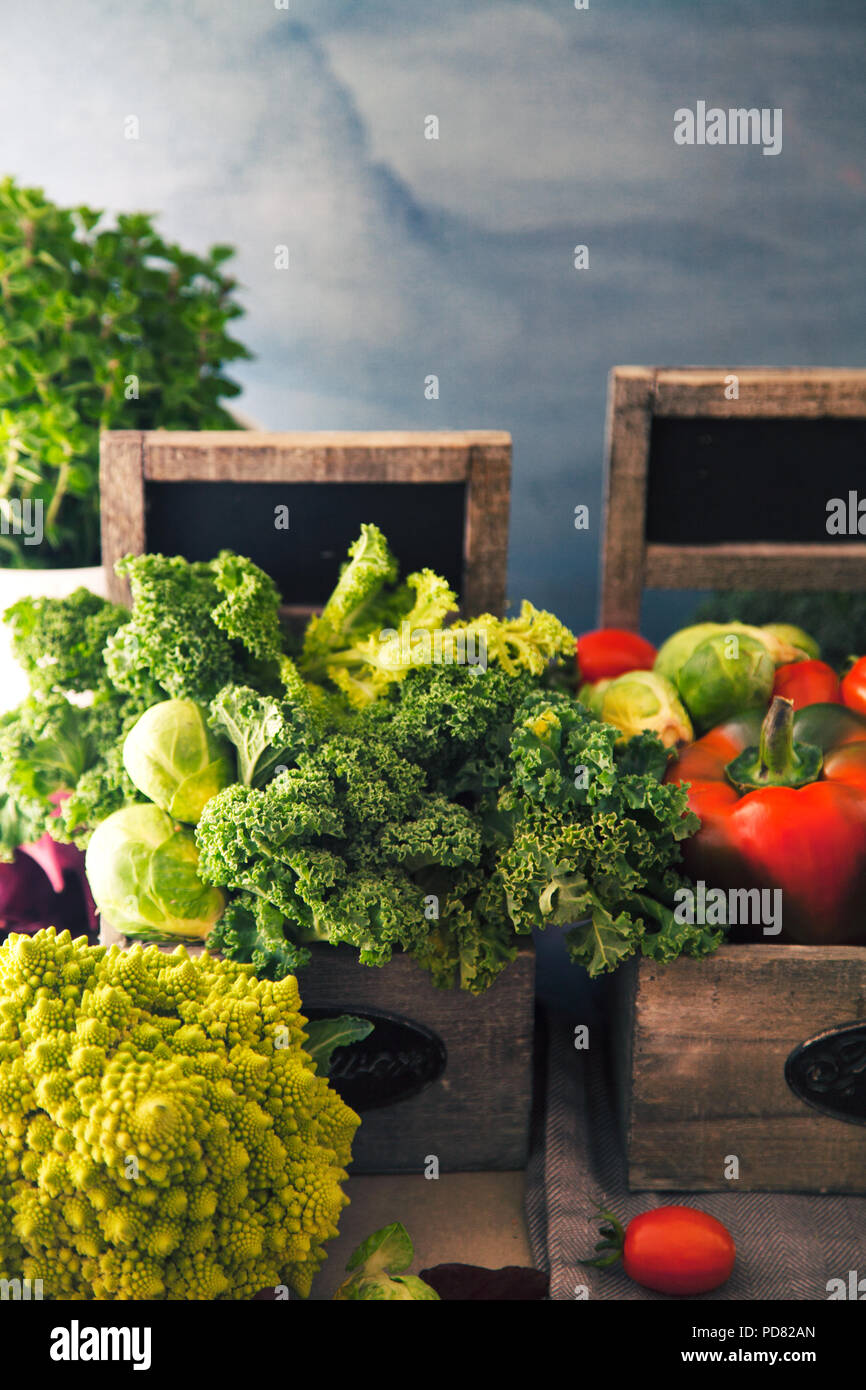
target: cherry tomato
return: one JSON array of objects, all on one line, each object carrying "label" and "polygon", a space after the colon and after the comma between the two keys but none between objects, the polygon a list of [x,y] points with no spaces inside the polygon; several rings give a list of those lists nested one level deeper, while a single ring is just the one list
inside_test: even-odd
[{"label": "cherry tomato", "polygon": [[860,657],[841,681],[841,690],[842,700],[845,705],[861,713],[866,713],[866,657]]},{"label": "cherry tomato", "polygon": [[652,669],[657,655],[656,650],[648,641],[637,634],[623,629],[608,628],[591,632],[579,637],[577,647],[577,660],[581,681],[593,684],[602,679],[611,679],[630,671]]},{"label": "cherry tomato", "polygon": [[842,703],[839,679],[830,666],[816,658],[778,666],[776,670],[772,694],[784,697],[792,702],[795,711],[809,705],[821,703]]},{"label": "cherry tomato", "polygon": [[703,1211],[682,1206],[655,1208],[634,1218],[627,1227],[622,1257],[624,1270],[637,1283],[663,1293],[686,1296],[708,1292],[726,1282],[733,1270],[736,1253],[734,1242],[723,1223]]}]

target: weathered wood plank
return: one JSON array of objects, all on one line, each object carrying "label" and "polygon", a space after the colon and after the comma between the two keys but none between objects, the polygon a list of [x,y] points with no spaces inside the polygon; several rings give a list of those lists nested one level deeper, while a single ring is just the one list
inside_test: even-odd
[{"label": "weathered wood plank", "polygon": [[[826,1029],[866,1017],[866,950],[854,947],[757,945],[728,945],[706,960],[681,959],[664,967],[647,960],[630,962],[615,993],[613,1017],[619,1112],[627,1148],[630,1185],[635,1188],[698,1190],[757,1189],[788,1191],[866,1191],[866,1128],[821,1114],[798,1099],[785,1081],[784,1063],[794,1047]],[[725,1156],[738,1156],[741,1176],[736,1183],[724,1180]]]},{"label": "weathered wood plank", "polygon": [[649,460],[653,383],[651,373],[635,374],[614,369],[609,385],[606,456],[605,536],[603,541],[601,624],[635,630],[639,628],[644,565],[647,471]]},{"label": "weathered wood plank", "polygon": [[[759,1117],[725,1121],[710,1119],[666,1125],[661,1129],[645,1128],[636,1147],[631,1150],[628,1172],[631,1190],[714,1191],[718,1190],[863,1194],[866,1189],[863,1142],[857,1140],[855,1126],[838,1126],[850,1132],[829,1143],[819,1115],[769,1122]],[[739,1158],[739,1179],[725,1180],[724,1169],[727,1154]]]},{"label": "weathered wood plank", "polygon": [[738,588],[768,588],[793,591],[838,589],[855,590],[866,588],[866,545],[856,542],[844,542],[836,545],[800,543],[737,543],[696,546],[647,544],[644,584],[651,588],[730,587],[731,577],[736,575]]},{"label": "weathered wood plank", "polygon": [[510,442],[477,444],[470,449],[464,537],[464,580],[461,609],[466,618],[487,611],[501,617],[505,607],[510,488],[511,448]]},{"label": "weathered wood plank", "polygon": [[472,450],[476,447],[506,448],[510,438],[500,432],[435,432],[416,434],[405,432],[330,432],[304,433],[214,432],[150,432],[145,435],[145,478],[150,481],[182,481],[335,482],[460,482],[468,478]]},{"label": "weathered wood plank", "polygon": [[[846,368],[729,368],[660,369],[654,372],[654,414],[661,417],[690,418],[729,418],[744,417],[813,419],[827,416],[854,418],[866,416],[866,371]],[[725,378],[736,375],[739,393],[737,399],[726,399]]]},{"label": "weathered wood plank", "polygon": [[140,553],[144,549],[145,533],[144,483],[142,462],[144,434],[138,431],[114,431],[100,435],[100,486],[101,508],[100,515],[102,563],[106,574],[108,598],[117,603],[129,604],[130,600],[128,584],[114,573],[114,566],[126,553]]},{"label": "weathered wood plank", "polygon": [[351,948],[325,946],[315,949],[312,964],[298,976],[302,997],[306,1007],[333,1007],[339,1012],[378,1010],[408,1018],[434,1031],[445,1043],[448,1059],[444,1075],[418,1096],[364,1115],[355,1145],[354,1172],[423,1172],[427,1155],[436,1155],[441,1171],[521,1169],[527,1160],[534,1016],[534,953],[527,947],[486,993],[476,998],[461,991],[435,990],[426,974],[407,956],[396,956],[380,970],[359,965]]}]

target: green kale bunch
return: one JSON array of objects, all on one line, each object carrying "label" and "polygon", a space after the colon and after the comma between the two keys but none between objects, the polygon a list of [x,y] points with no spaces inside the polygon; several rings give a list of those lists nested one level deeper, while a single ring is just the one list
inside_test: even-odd
[{"label": "green kale bunch", "polygon": [[[401,584],[386,541],[375,526],[364,526],[322,614],[311,622],[296,664],[281,630],[278,589],[251,561],[226,551],[207,564],[158,555],[127,557],[118,567],[131,583],[131,614],[81,591],[67,600],[24,601],[12,611],[15,649],[31,676],[31,696],[0,723],[0,852],[44,832],[83,844],[102,820],[149,792],[123,751],[126,735],[144,712],[168,700],[191,702],[234,759],[234,779],[204,800],[195,832],[198,876],[225,895],[227,908],[208,939],[210,947],[276,981],[305,964],[312,941],[351,945],[365,965],[383,965],[396,950],[410,954],[440,987],[483,992],[515,956],[521,936],[549,924],[568,924],[570,952],[594,976],[639,950],[661,961],[714,949],[721,935],[674,920],[680,841],[696,828],[682,788],[663,784],[667,753],[657,738],[646,733],[617,748],[616,730],[595,720],[561,683],[573,657],[574,637],[554,616],[525,606],[516,618],[502,620],[486,614],[442,627],[456,600],[445,582],[425,569]],[[483,662],[461,662],[446,634],[470,634]],[[407,646],[382,640],[405,624],[414,636]]]},{"label": "green kale bunch", "polygon": [[229,332],[230,323],[243,312],[233,295],[237,283],[222,270],[233,249],[219,244],[200,257],[157,235],[149,214],[118,215],[115,226],[100,226],[104,214],[86,207],[60,208],[36,188],[24,188],[8,177],[0,182],[0,512],[28,500],[43,506],[45,545],[23,545],[17,535],[0,535],[0,562],[15,567],[93,565],[99,558],[98,437],[101,429],[233,429],[238,424],[220,402],[239,394],[239,386],[223,374],[223,365],[251,355]]},{"label": "green kale bunch", "polygon": [[659,960],[714,950],[721,934],[674,921],[680,841],[696,828],[682,788],[662,784],[667,754],[657,738],[644,734],[618,750],[614,730],[592,718],[573,696],[540,687],[528,671],[512,677],[500,668],[442,667],[412,670],[388,694],[328,731],[300,720],[288,737],[286,716],[277,740],[285,763],[269,781],[226,788],[208,802],[196,831],[200,875],[233,895],[230,907],[208,940],[210,945],[276,979],[304,965],[313,939],[354,945],[363,964],[382,965],[396,949],[407,951],[431,974],[434,984],[482,993],[515,956],[520,936],[550,924],[573,924],[568,949],[592,976],[611,969],[637,949]]},{"label": "green kale bunch", "polygon": [[362,709],[388,692],[411,671],[428,668],[433,664],[465,664],[474,670],[485,669],[491,661],[512,676],[524,670],[541,677],[553,662],[574,656],[575,636],[552,614],[539,610],[524,600],[519,617],[504,620],[487,613],[467,621],[452,621],[444,626],[448,616],[456,617],[458,599],[445,580],[428,569],[409,575],[404,584],[397,584],[397,565],[384,536],[375,525],[366,524],[352,546],[336,586],[321,614],[312,618],[306,631],[299,669],[307,680],[337,687],[354,707]]},{"label": "green kale bunch", "polygon": [[53,838],[85,845],[97,824],[127,803],[140,799],[124,768],[122,752],[125,735],[145,710],[168,697],[192,699],[205,706],[228,682],[251,680],[264,689],[282,690],[283,637],[279,617],[279,595],[271,579],[247,559],[224,552],[209,564],[155,555],[128,557],[118,567],[129,579],[133,597],[133,614],[82,589],[63,599],[23,599],[7,611],[15,655],[30,677],[30,695],[18,708],[0,717],[0,858],[11,859],[17,846],[49,832]]},{"label": "green kale bunch", "polygon": [[662,783],[668,754],[655,734],[643,733],[620,748],[616,745],[617,730],[594,719],[575,699],[560,692],[534,691],[525,701],[511,741],[511,780],[500,792],[498,805],[503,847],[496,868],[515,930],[526,931],[535,926],[575,924],[566,939],[571,956],[593,976],[611,970],[636,951],[665,963],[682,954],[701,956],[715,950],[723,933],[675,921],[675,891],[689,882],[677,872],[680,842],[698,828],[698,818],[688,811],[686,788]]},{"label": "green kale bunch", "polygon": [[213,562],[195,562],[154,554],[126,557],[117,564],[117,573],[128,578],[133,602],[132,619],[110,636],[104,652],[108,675],[115,688],[155,703],[166,695],[208,703],[226,683],[251,675],[257,683],[274,688],[279,685],[279,663],[284,650],[279,618],[280,596],[272,580],[249,560],[224,550]]},{"label": "green kale bunch", "polygon": [[424,771],[383,744],[374,744],[361,734],[334,733],[259,789],[235,784],[209,800],[196,830],[201,878],[234,891],[234,902],[208,943],[268,972],[273,965],[277,978],[308,958],[302,944],[314,940],[353,944],[366,965],[387,963],[395,947],[410,951],[424,944],[428,931],[430,902],[424,871],[479,864],[482,831],[468,808],[429,791]]}]

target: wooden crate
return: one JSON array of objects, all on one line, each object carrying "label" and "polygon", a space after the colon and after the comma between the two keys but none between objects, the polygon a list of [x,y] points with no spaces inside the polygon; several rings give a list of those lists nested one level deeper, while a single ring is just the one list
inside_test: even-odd
[{"label": "wooden crate", "polygon": [[[644,588],[776,589],[781,590],[866,589],[866,546],[858,532],[831,543],[825,524],[825,500],[860,486],[866,426],[866,370],[845,368],[691,367],[619,366],[611,372],[608,399],[605,536],[603,549],[601,623],[638,630]],[[834,1117],[802,1100],[785,1078],[789,1056],[799,1045],[830,1029],[860,1022],[853,1044],[862,1117],[866,1118],[866,948],[770,945],[724,945],[714,957],[659,966],[645,959],[631,961],[613,978],[611,1004],[617,1095],[631,1188],[655,1190],[745,1190],[866,1192],[866,1125]],[[718,502],[724,486],[751,501],[733,520]],[[789,443],[808,437],[819,465],[798,460]],[[780,490],[790,500],[789,477],[796,483],[797,509],[781,505]],[[725,426],[736,429],[736,449],[720,447]],[[739,1177],[725,1177],[729,1157],[738,1159]]]},{"label": "wooden crate", "polygon": [[[522,946],[516,959],[485,994],[476,997],[459,990],[437,990],[427,974],[407,956],[396,955],[388,965],[377,969],[360,965],[352,947],[313,944],[310,964],[298,974],[304,1015],[329,1016],[350,1013],[378,1020],[380,1037],[387,1031],[386,1045],[376,1044],[376,1028],[363,1047],[365,1072],[379,1076],[378,1101],[397,1091],[392,1102],[361,1109],[362,1123],[354,1142],[352,1173],[424,1173],[435,1157],[440,1171],[517,1170],[525,1166],[528,1154],[534,1024],[535,955],[531,945]],[[420,1052],[424,1065],[439,1073],[415,1094],[406,1094],[406,1072],[417,1072],[416,1057]],[[104,922],[100,937],[102,944],[131,945]],[[160,948],[170,952],[175,946],[166,942]],[[441,1068],[428,1065],[439,1056]],[[201,948],[187,947],[191,954],[200,954]]]},{"label": "wooden crate", "polygon": [[[613,1038],[618,1105],[631,1189],[704,1191],[749,1190],[866,1193],[866,1125],[832,1117],[799,1098],[786,1079],[786,1062],[796,1047],[828,1030],[866,1019],[866,948],[763,944],[725,945],[706,960],[679,959],[665,967],[643,958],[630,961],[613,979]],[[866,1084],[866,1028],[864,1024],[853,1069],[861,1098]],[[731,1155],[739,1161],[739,1178],[725,1178]]]},{"label": "wooden crate", "polygon": [[[100,439],[101,544],[108,596],[116,602],[129,603],[129,585],[114,572],[115,563],[126,554],[154,550],[208,560],[224,546],[255,559],[288,594],[285,612],[297,620],[307,619],[335,583],[344,552],[363,521],[380,521],[400,557],[399,539],[379,511],[384,495],[400,493],[398,513],[388,512],[416,557],[403,571],[435,565],[449,530],[459,561],[456,572],[446,575],[457,589],[464,615],[504,611],[510,494],[511,436],[503,431],[328,431],[279,433],[252,431],[104,431]],[[296,571],[297,548],[312,544],[328,562],[329,578],[319,599],[303,591],[311,576]],[[300,526],[276,532],[270,504],[288,499],[298,487],[316,490],[316,506],[308,498]],[[460,495],[457,510],[433,526],[420,498],[450,491]],[[344,504],[354,520],[337,544],[347,514],[340,515]],[[170,535],[164,533],[166,514],[171,518]],[[198,553],[206,533],[211,543]]]},{"label": "wooden crate", "polygon": [[[846,494],[860,485],[866,414],[866,370],[842,368],[680,367],[618,366],[611,372],[608,396],[605,527],[602,566],[601,624],[639,630],[643,589],[694,589],[857,590],[866,588],[866,543],[857,535],[829,545],[820,504],[809,513],[816,524],[806,540],[786,532],[790,521],[775,489],[778,478],[762,476],[773,427],[793,429],[795,438],[814,426],[835,433],[815,446],[815,484]],[[719,423],[736,423],[741,431],[737,457],[745,470],[751,511],[760,522],[760,539],[739,540],[735,535],[709,538],[707,531],[716,511],[699,486],[701,445]],[[658,517],[651,503],[658,486],[677,464],[663,429],[674,424],[689,431],[688,467],[694,485],[663,509],[668,519],[675,506],[688,539],[674,542],[655,533]],[[842,486],[832,458],[846,436],[847,475]],[[802,491],[803,479],[785,453],[786,468]]]}]

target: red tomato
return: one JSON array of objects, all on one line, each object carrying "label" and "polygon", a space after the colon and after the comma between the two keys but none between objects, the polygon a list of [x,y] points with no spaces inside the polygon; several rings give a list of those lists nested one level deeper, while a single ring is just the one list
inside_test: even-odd
[{"label": "red tomato", "polygon": [[841,683],[842,702],[848,707],[862,713],[866,713],[866,657],[860,657],[843,679]]},{"label": "red tomato", "polygon": [[636,1283],[663,1293],[686,1296],[708,1292],[726,1282],[733,1270],[736,1253],[734,1241],[722,1223],[703,1211],[681,1206],[658,1207],[634,1218],[627,1227],[623,1251],[623,1268]]},{"label": "red tomato", "polygon": [[778,666],[776,670],[772,694],[784,697],[792,702],[795,711],[809,705],[821,703],[842,703],[839,680],[830,666],[816,658]]},{"label": "red tomato", "polygon": [[657,655],[656,650],[648,641],[637,634],[623,629],[607,628],[585,634],[578,639],[577,650],[577,660],[581,680],[593,684],[602,679],[611,679],[633,670],[652,669]]}]

